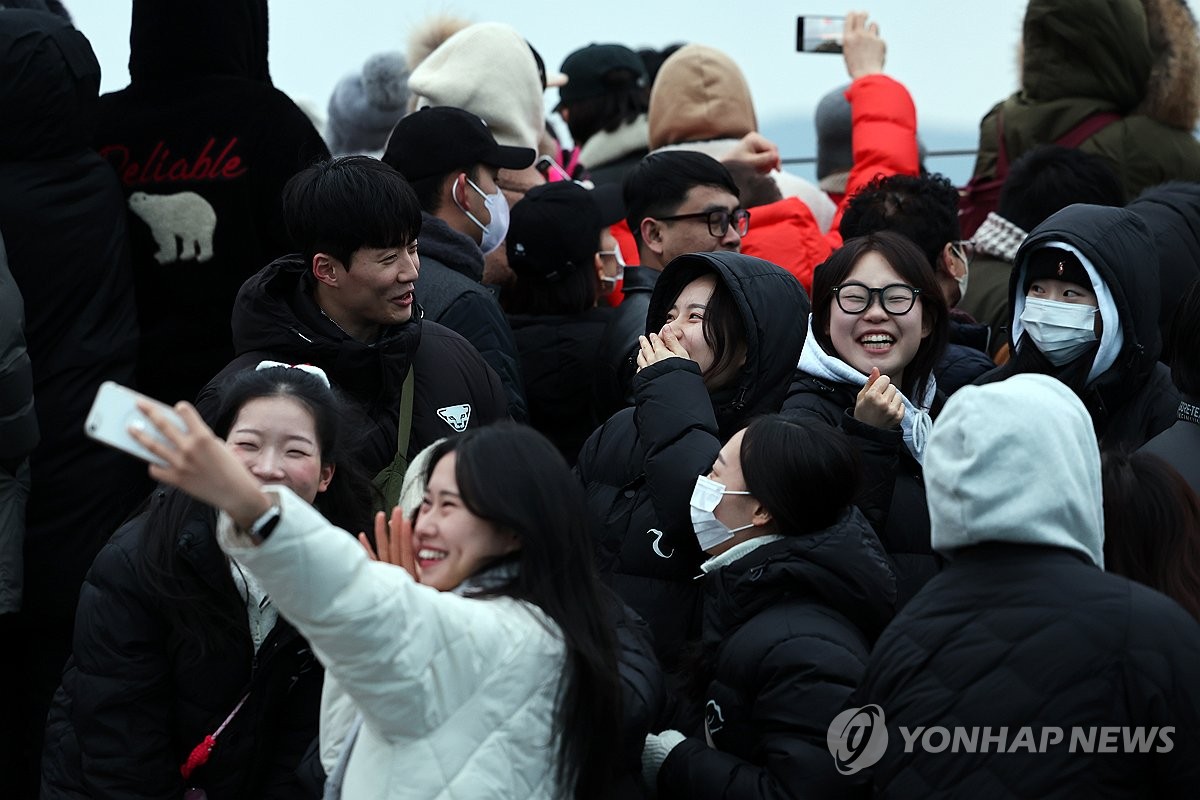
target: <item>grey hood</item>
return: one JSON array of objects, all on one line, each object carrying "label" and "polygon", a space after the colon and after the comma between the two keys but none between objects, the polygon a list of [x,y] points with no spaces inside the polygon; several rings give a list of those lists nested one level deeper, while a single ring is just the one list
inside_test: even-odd
[{"label": "grey hood", "polygon": [[933,428],[923,464],[931,525],[932,549],[951,558],[957,549],[988,542],[1035,544],[1072,549],[1103,569],[1103,515],[1100,455],[1092,420],[1079,398],[1059,380],[1040,374],[1019,374],[998,383],[963,387],[949,399]]}]

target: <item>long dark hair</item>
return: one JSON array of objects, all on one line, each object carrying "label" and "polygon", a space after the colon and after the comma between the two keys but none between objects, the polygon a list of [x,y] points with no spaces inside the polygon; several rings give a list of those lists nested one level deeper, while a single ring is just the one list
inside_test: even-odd
[{"label": "long dark hair", "polygon": [[1106,451],[1102,456],[1103,504],[1105,529],[1104,552],[1107,570],[1156,589],[1172,598],[1195,618],[1200,621],[1200,499],[1176,469],[1159,457],[1149,453]]},{"label": "long dark hair", "polygon": [[917,301],[931,327],[931,333],[923,339],[910,363],[904,369],[901,391],[914,405],[921,402],[934,367],[942,356],[949,338],[949,319],[946,304],[932,267],[920,249],[906,237],[890,231],[880,231],[865,236],[849,239],[814,271],[812,306],[812,332],[826,353],[839,357],[828,332],[834,301],[833,288],[845,281],[863,256],[871,252],[878,253],[901,278],[921,292]]},{"label": "long dark hair", "polygon": [[[210,651],[238,645],[246,621],[246,607],[229,570],[219,572],[220,588],[215,590],[207,581],[194,579],[194,569],[181,551],[180,534],[214,537],[216,510],[173,488],[162,488],[152,495],[145,515],[138,568],[143,581],[175,628],[193,641],[201,658]],[[233,375],[222,391],[222,401],[212,428],[217,435],[226,437],[242,407],[252,400],[269,397],[288,397],[300,404],[312,414],[322,465],[335,465],[334,475],[326,491],[318,495],[313,505],[334,524],[348,531],[369,530],[374,503],[373,488],[355,461],[345,456],[347,415],[341,398],[317,377],[299,369],[278,367],[260,370],[248,369]]]},{"label": "long dark hair", "polygon": [[801,535],[822,530],[831,526],[852,502],[860,483],[861,469],[858,450],[841,431],[814,417],[800,420],[773,414],[755,418],[747,428],[742,441],[739,455],[747,489],[769,512],[783,535]]},{"label": "long dark hair", "polygon": [[566,646],[568,667],[559,686],[554,726],[560,742],[557,769],[561,787],[571,787],[579,800],[606,797],[620,750],[621,692],[618,678],[615,637],[607,621],[599,583],[592,564],[586,521],[587,511],[583,489],[556,448],[544,436],[525,426],[504,423],[475,429],[444,441],[433,450],[425,477],[427,483],[438,462],[450,452],[456,455],[455,476],[461,500],[470,512],[519,538],[522,548],[511,557],[520,567],[515,578],[486,594],[514,597],[536,605],[558,625]]}]

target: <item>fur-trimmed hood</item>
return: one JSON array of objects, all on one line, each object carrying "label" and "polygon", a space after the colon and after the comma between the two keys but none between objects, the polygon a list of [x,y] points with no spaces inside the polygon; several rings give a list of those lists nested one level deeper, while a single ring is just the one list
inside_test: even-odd
[{"label": "fur-trimmed hood", "polygon": [[1176,129],[1191,131],[1200,119],[1200,47],[1195,18],[1182,0],[1031,0],[1024,19],[1021,61],[1021,91],[1029,100],[1044,102],[1069,98],[1088,98],[1111,101],[1122,115],[1141,114]]}]

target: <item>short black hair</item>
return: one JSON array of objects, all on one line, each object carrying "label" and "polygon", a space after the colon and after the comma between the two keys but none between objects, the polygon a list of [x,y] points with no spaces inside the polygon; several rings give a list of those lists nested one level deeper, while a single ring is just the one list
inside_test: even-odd
[{"label": "short black hair", "polygon": [[435,216],[442,206],[442,188],[448,176],[464,173],[475,183],[479,183],[479,165],[463,165],[439,175],[426,177],[410,182],[422,211]]},{"label": "short black hair", "polygon": [[1011,167],[1000,194],[997,213],[1013,224],[1028,232],[1059,210],[1076,203],[1119,207],[1125,205],[1125,195],[1119,179],[1108,161],[1101,156],[1057,145],[1045,145],[1034,148],[1020,157]]},{"label": "short black hair", "polygon": [[958,190],[944,175],[934,173],[926,176],[893,175],[876,178],[849,200],[838,230],[844,241],[886,230],[902,234],[918,246],[930,264],[936,267],[945,244],[962,238],[958,216]]},{"label": "short black hair", "polygon": [[861,482],[861,464],[858,449],[842,431],[815,417],[790,417],[773,414],[752,419],[746,430],[739,453],[747,490],[772,514],[781,534],[802,535],[830,528],[852,503]]},{"label": "short black hair", "polygon": [[328,253],[349,270],[353,253],[364,247],[383,248],[406,246],[418,237],[421,226],[421,208],[411,185],[393,168],[374,158],[355,155],[322,161],[295,174],[284,187],[282,193],[283,221],[293,244],[310,262],[317,252]]},{"label": "short black hair", "polygon": [[626,221],[636,241],[641,241],[640,222],[647,217],[667,216],[673,214],[685,200],[688,192],[695,186],[710,186],[724,190],[740,199],[740,192],[728,170],[721,162],[703,153],[680,150],[671,150],[648,154],[626,174],[623,185],[623,193],[626,210]]}]

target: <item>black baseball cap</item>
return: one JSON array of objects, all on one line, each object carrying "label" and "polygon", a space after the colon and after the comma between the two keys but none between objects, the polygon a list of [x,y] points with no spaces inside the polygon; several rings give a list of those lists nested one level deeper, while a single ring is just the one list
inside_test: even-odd
[{"label": "black baseball cap", "polygon": [[570,54],[563,62],[561,69],[569,81],[559,89],[560,99],[558,107],[589,98],[603,96],[611,90],[605,79],[614,70],[623,69],[633,73],[639,86],[648,86],[648,75],[643,61],[632,49],[619,44],[597,44],[593,43]]},{"label": "black baseball cap", "polygon": [[531,278],[554,282],[562,279],[575,270],[592,267],[602,228],[601,213],[591,191],[571,181],[559,181],[533,187],[512,208],[506,242],[508,263],[520,279]]},{"label": "black baseball cap", "polygon": [[402,174],[409,182],[445,175],[457,169],[478,164],[499,168],[519,170],[531,167],[536,157],[536,151],[530,148],[499,145],[484,121],[478,116],[459,108],[439,106],[423,108],[401,119],[391,133],[382,160]]}]

